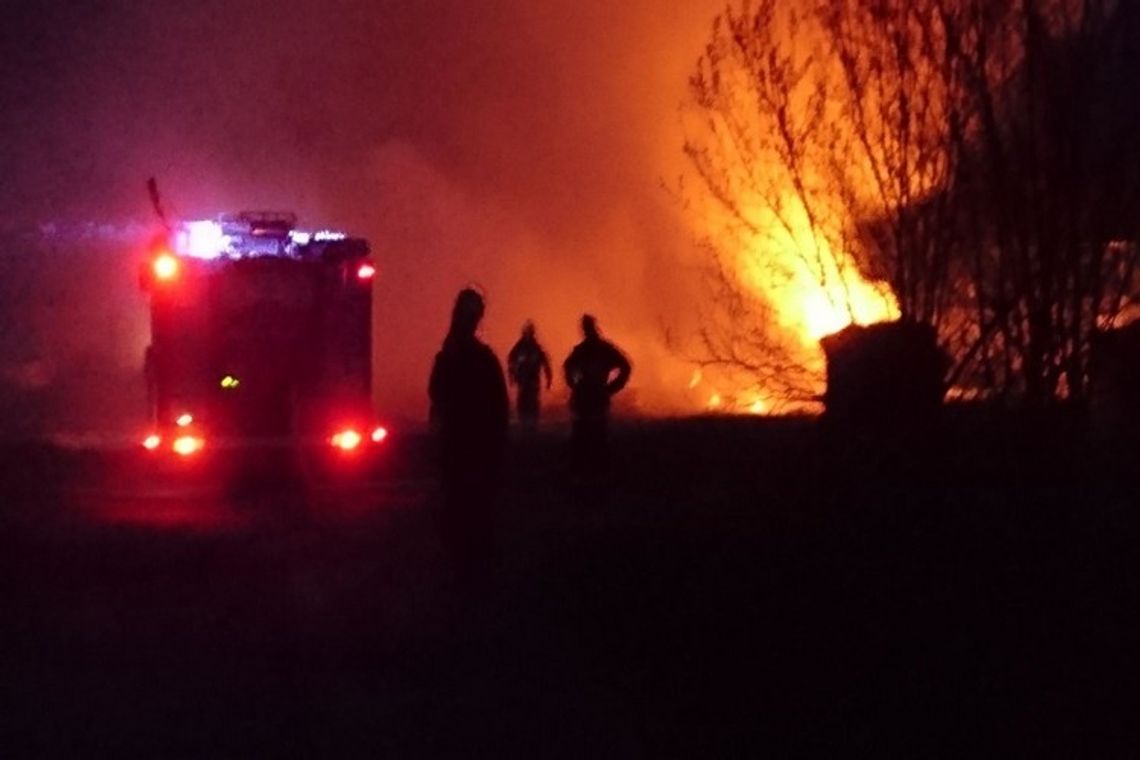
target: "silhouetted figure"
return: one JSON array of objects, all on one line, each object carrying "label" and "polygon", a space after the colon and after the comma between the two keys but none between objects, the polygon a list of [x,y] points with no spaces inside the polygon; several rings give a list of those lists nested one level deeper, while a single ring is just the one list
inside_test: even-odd
[{"label": "silhouetted figure", "polygon": [[485,578],[494,549],[494,502],[500,478],[507,435],[509,402],[502,368],[494,352],[475,335],[484,311],[484,300],[475,290],[465,289],[459,293],[454,308],[450,328],[440,352],[436,355],[429,383],[432,422],[438,434],[444,498],[440,519],[442,537],[464,584],[477,583]]},{"label": "silhouetted figure", "polygon": [[547,391],[552,387],[552,371],[548,355],[536,339],[534,323],[528,320],[523,327],[521,336],[508,354],[508,377],[510,382],[517,386],[517,412],[519,421],[525,429],[534,430],[537,425],[540,411],[540,374],[544,377]]},{"label": "silhouetted figure", "polygon": [[631,366],[625,355],[616,346],[600,337],[595,317],[587,314],[582,316],[581,323],[584,339],[574,348],[564,364],[565,379],[571,390],[570,406],[573,418],[572,431],[572,457],[575,470],[595,469],[605,462],[608,413],[611,397],[625,387],[631,375]]}]

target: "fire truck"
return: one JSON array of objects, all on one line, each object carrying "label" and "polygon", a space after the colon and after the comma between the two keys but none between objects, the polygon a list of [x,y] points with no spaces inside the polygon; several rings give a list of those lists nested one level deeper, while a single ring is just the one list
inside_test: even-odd
[{"label": "fire truck", "polygon": [[189,460],[227,449],[276,448],[304,449],[313,445],[339,457],[360,457],[381,444],[389,434],[374,416],[371,398],[371,312],[373,280],[376,272],[367,241],[332,230],[302,231],[292,213],[246,212],[169,225],[152,243],[141,266],[140,285],[149,300],[151,338],[145,361],[146,386],[152,426],[142,444],[152,455]]}]

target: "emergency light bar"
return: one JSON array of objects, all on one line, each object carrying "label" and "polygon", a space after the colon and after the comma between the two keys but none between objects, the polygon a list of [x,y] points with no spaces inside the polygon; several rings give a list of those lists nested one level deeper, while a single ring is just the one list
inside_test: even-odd
[{"label": "emergency light bar", "polygon": [[170,237],[171,252],[178,256],[205,260],[249,258],[263,256],[272,256],[303,259],[312,256],[324,256],[330,247],[348,246],[353,252],[335,258],[367,255],[367,247],[364,241],[350,238],[343,232],[325,229],[313,232],[294,229],[296,218],[292,213],[272,212],[244,212],[238,215],[221,216],[217,219],[194,220],[178,223]]}]

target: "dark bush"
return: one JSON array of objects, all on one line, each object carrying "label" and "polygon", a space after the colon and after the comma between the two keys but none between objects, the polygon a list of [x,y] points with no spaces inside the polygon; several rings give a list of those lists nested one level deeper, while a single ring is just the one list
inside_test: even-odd
[{"label": "dark bush", "polygon": [[1124,327],[1096,333],[1092,341],[1092,377],[1091,410],[1095,426],[1105,432],[1140,434],[1140,319]]},{"label": "dark bush", "polygon": [[827,390],[824,398],[826,417],[832,421],[894,426],[931,418],[940,408],[944,394],[943,376],[949,360],[938,346],[935,331],[931,326],[909,321],[897,321],[866,326],[852,325],[821,340],[827,361]]}]

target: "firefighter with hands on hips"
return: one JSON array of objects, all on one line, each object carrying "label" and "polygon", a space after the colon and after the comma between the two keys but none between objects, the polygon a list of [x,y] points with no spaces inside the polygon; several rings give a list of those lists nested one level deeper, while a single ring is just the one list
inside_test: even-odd
[{"label": "firefighter with hands on hips", "polygon": [[626,355],[612,343],[601,337],[595,317],[586,313],[580,320],[584,338],[572,351],[564,363],[565,378],[571,392],[570,407],[572,414],[572,465],[579,474],[598,470],[606,463],[608,415],[611,397],[626,387],[631,374],[631,365]]}]

